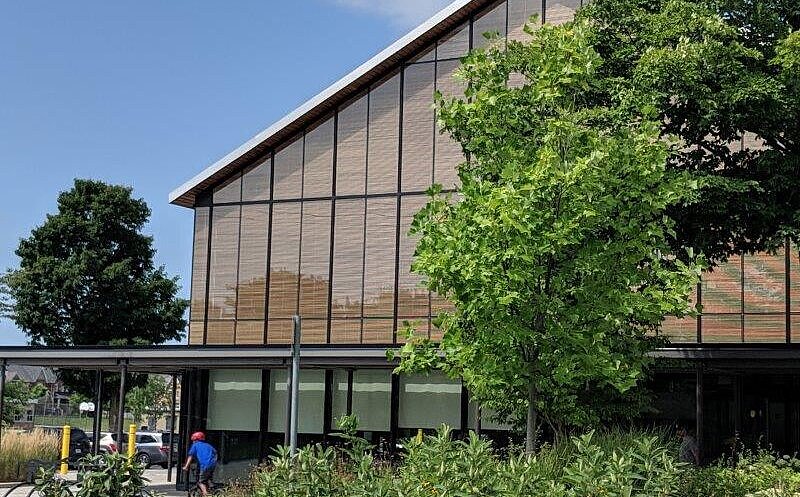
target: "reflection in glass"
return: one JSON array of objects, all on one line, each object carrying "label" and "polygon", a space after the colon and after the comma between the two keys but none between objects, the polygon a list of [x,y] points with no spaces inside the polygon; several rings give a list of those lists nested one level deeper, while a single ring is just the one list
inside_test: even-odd
[{"label": "reflection in glass", "polygon": [[212,215],[211,246],[208,299],[208,319],[235,319],[235,315],[239,229],[240,205],[214,207]]},{"label": "reflection in glass", "polygon": [[367,152],[367,130],[368,98],[365,94],[340,111],[338,117],[337,146],[336,175],[336,192],[337,196],[348,195],[362,195],[366,192]]},{"label": "reflection in glass", "polygon": [[435,125],[432,105],[435,86],[434,81],[435,64],[414,64],[406,67],[404,79],[403,118],[402,190],[406,192],[426,190],[432,183],[433,143]]},{"label": "reflection in glass", "polygon": [[318,197],[329,197],[332,193],[334,120],[330,118],[315,128],[307,132],[305,139],[303,198]]},{"label": "reflection in glass", "polygon": [[[270,319],[275,318],[290,318],[297,313],[300,237],[300,203],[282,203],[273,205],[269,291],[269,306],[268,310]],[[272,337],[272,332],[268,329],[268,337]]]},{"label": "reflection in glass", "polygon": [[393,192],[397,192],[397,180],[399,145],[399,117],[400,77],[398,73],[371,90],[369,104],[369,130],[367,191],[371,194]]},{"label": "reflection in glass", "polygon": [[328,318],[329,263],[331,222],[331,201],[325,201],[304,202],[302,210],[302,228],[300,274],[300,292],[299,313],[304,318]]}]

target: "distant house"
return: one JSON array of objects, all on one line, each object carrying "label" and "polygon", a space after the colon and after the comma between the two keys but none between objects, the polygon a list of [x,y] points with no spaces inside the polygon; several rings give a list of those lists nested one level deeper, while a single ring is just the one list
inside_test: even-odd
[{"label": "distant house", "polygon": [[43,396],[30,402],[22,412],[15,416],[14,425],[20,428],[30,428],[34,426],[36,415],[61,415],[68,405],[68,395],[64,391],[63,385],[59,379],[56,371],[50,368],[35,366],[9,365],[6,374],[6,382],[20,381],[30,386],[37,385],[43,385],[46,390]]}]

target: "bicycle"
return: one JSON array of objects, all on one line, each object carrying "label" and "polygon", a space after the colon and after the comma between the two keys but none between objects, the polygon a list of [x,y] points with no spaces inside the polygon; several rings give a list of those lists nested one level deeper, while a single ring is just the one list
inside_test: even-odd
[{"label": "bicycle", "polygon": [[[195,468],[194,472],[196,477],[194,482],[189,482],[189,475],[193,472],[190,470],[186,470],[187,475],[187,479],[188,491],[187,493],[188,497],[203,497],[202,490],[200,489],[199,472],[199,468]],[[219,490],[212,480],[208,480],[208,495],[219,495]]]}]

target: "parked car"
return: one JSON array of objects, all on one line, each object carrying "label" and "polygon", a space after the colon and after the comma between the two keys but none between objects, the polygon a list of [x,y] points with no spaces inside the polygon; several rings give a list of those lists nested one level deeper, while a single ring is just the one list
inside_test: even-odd
[{"label": "parked car", "polygon": [[[163,443],[163,434],[156,432],[138,432],[136,435],[136,448],[134,457],[137,462],[147,468],[153,465],[158,465],[166,469],[168,466],[169,442]],[[116,442],[117,434],[111,434],[112,439],[122,453],[127,453],[127,439],[123,440],[121,444]]]},{"label": "parked car", "polygon": [[[68,462],[71,466],[75,466],[80,459],[91,453],[91,439],[83,429],[77,428],[71,428],[70,433],[69,451]],[[37,426],[36,429],[40,429],[46,433],[61,437],[63,433],[63,428],[56,426]]]},{"label": "parked car", "polygon": [[117,452],[117,445],[111,433],[107,432],[101,432],[101,436],[99,442],[100,447],[99,448],[99,453],[113,453]]}]

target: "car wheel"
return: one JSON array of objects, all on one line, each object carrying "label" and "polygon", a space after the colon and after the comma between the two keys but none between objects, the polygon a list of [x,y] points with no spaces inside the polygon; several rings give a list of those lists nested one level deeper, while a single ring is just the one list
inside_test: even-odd
[{"label": "car wheel", "polygon": [[135,459],[137,463],[141,464],[145,469],[150,467],[151,463],[151,459],[149,455],[146,453],[140,453],[138,454],[137,454]]}]

